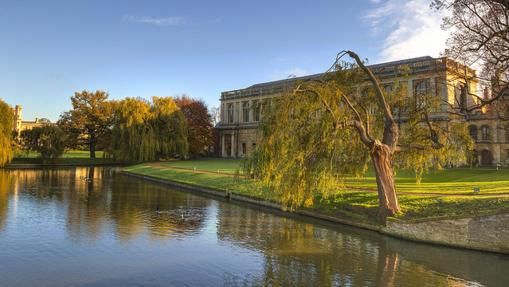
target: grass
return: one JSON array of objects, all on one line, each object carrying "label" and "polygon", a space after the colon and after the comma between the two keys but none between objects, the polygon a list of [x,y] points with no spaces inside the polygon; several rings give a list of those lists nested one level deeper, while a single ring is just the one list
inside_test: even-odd
[{"label": "grass", "polygon": [[240,160],[232,159],[204,159],[200,160],[176,161],[160,163],[165,166],[186,169],[194,169],[211,172],[216,172],[234,174],[236,173],[238,169],[240,164]]},{"label": "grass", "polygon": [[66,151],[60,158],[53,160],[48,160],[44,161],[40,156],[40,154],[32,151],[28,152],[23,152],[16,154],[11,164],[24,165],[37,165],[41,164],[58,165],[112,165],[121,163],[111,159],[103,158],[103,151],[96,151],[96,158],[92,160],[89,156],[89,151],[84,151],[72,150],[70,151]]},{"label": "grass", "polygon": [[[89,151],[71,150],[69,151],[65,151],[61,157],[62,158],[78,158],[82,159],[91,157]],[[27,152],[29,153],[23,151],[23,152],[16,153],[14,158],[39,158],[40,154],[36,152],[32,151]],[[96,151],[96,158],[103,158],[103,151]]]},{"label": "grass", "polygon": [[[403,212],[396,217],[405,220],[424,220],[422,219],[460,217],[509,212],[509,170],[481,169],[451,169],[429,173],[425,175],[421,184],[416,184],[413,173],[408,171],[399,171],[396,178],[399,200]],[[141,164],[125,168],[126,171],[184,183],[230,191],[239,194],[263,198],[278,201],[273,194],[264,192],[254,181],[233,176],[239,164],[238,160],[209,159],[205,160],[182,161]],[[312,208],[330,214],[372,223],[376,217],[378,202],[376,191],[376,183],[373,175],[368,173],[364,178],[347,178],[347,187],[328,198],[317,197]],[[473,193],[473,187],[481,187],[481,193]]]}]

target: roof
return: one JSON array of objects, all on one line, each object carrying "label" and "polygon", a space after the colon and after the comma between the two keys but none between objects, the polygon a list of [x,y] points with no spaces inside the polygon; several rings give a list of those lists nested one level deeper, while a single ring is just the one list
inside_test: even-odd
[{"label": "roof", "polygon": [[[279,80],[261,83],[255,84],[248,87],[246,89],[256,88],[260,88],[293,82],[294,81],[307,80],[317,78],[323,75],[325,73],[314,74],[305,76],[297,77],[290,77],[286,79]],[[435,58],[428,56],[423,56],[421,57],[412,58],[406,59],[393,61],[380,63],[366,66],[372,69],[380,68],[384,67],[389,66],[403,65],[427,60],[434,60]]]}]

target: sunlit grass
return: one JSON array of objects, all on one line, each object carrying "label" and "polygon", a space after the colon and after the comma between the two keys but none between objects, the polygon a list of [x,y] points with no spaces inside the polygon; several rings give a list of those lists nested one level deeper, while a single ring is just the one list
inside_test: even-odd
[{"label": "sunlit grass", "polygon": [[[398,217],[402,219],[411,220],[415,219],[468,216],[504,212],[509,212],[509,196],[496,194],[509,193],[509,170],[481,169],[450,169],[430,173],[425,175],[421,184],[416,184],[413,173],[408,171],[401,171],[397,173],[397,186],[402,213]],[[239,164],[239,160],[227,160],[215,159],[158,163],[154,164],[141,164],[124,169],[136,173],[189,184],[247,195],[278,201],[274,196],[263,191],[261,187],[252,180],[223,174],[228,172],[234,174]],[[374,175],[368,173],[364,178],[349,178],[347,182],[348,188],[340,191],[328,198],[322,198],[318,196],[315,200],[313,208],[330,213],[366,221],[372,221],[376,216],[378,204]],[[473,186],[481,189],[481,193],[473,193]],[[490,193],[490,197],[482,196]],[[218,175],[217,170],[223,173]],[[204,173],[199,171],[209,171]]]}]

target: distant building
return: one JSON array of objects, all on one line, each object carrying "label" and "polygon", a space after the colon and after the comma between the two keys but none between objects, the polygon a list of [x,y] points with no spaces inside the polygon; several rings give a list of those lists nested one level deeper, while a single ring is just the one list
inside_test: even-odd
[{"label": "distant building", "polygon": [[22,114],[22,106],[20,105],[16,105],[14,109],[14,122],[13,131],[17,134],[18,138],[20,136],[22,131],[26,130],[30,130],[36,127],[40,127],[45,125],[49,125],[53,124],[50,120],[43,118],[37,118],[33,121],[23,121]]},{"label": "distant building", "polygon": [[[405,60],[390,62],[369,66],[380,80],[385,89],[391,89],[397,80],[400,86],[406,87],[406,96],[414,96],[420,93],[432,93],[443,100],[440,109],[431,116],[432,120],[446,123],[454,121],[465,121],[464,117],[454,116],[451,111],[458,108],[462,109],[479,102],[476,97],[470,95],[468,91],[477,91],[478,84],[475,71],[447,58],[420,57]],[[218,140],[220,156],[225,157],[242,157],[250,152],[258,144],[260,137],[258,127],[262,119],[262,107],[274,98],[290,90],[296,81],[303,81],[319,77],[321,74],[307,76],[253,85],[244,89],[222,92],[221,99],[220,123],[217,128],[219,132]],[[470,133],[475,142],[475,161],[481,165],[491,165],[498,164],[509,165],[509,102],[509,98],[496,103],[496,107],[492,106],[468,114],[466,120],[469,124]],[[405,77],[400,71],[405,71]]]}]

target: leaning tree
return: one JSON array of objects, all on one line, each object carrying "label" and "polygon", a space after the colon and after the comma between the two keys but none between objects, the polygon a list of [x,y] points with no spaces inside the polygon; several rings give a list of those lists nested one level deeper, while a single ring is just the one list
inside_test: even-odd
[{"label": "leaning tree", "polygon": [[[457,164],[465,160],[466,151],[471,147],[471,140],[468,136],[465,124],[432,120],[431,115],[440,108],[440,102],[431,92],[418,94],[412,97],[405,96],[406,86],[399,86],[397,81],[391,87],[383,86],[372,70],[353,51],[344,51],[339,54],[332,68],[318,78],[294,84],[291,91],[275,99],[268,112],[264,113],[263,135],[260,145],[247,162],[246,171],[258,178],[264,187],[278,196],[287,207],[310,206],[318,194],[328,196],[344,185],[345,177],[363,174],[371,163],[375,173],[379,205],[379,215],[381,219],[400,213],[394,178],[394,167],[413,168],[419,176],[426,168]],[[354,62],[344,62],[344,56],[350,57]]]}]

